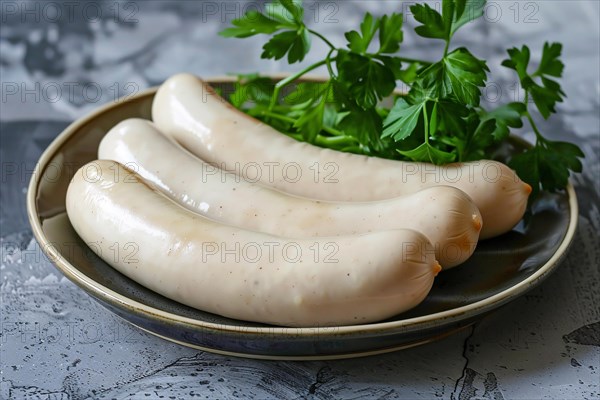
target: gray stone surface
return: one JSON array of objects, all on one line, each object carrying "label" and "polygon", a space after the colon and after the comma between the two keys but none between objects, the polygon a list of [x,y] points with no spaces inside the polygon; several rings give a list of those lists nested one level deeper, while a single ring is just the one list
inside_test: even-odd
[{"label": "gray stone surface", "polygon": [[[545,40],[564,42],[566,67],[563,83],[569,100],[559,106],[560,115],[540,125],[549,137],[574,139],[586,152],[585,173],[573,178],[580,201],[579,229],[569,256],[560,269],[541,286],[463,332],[423,347],[364,359],[322,362],[273,362],[238,359],[205,353],[175,345],[141,332],[106,311],[65,278],[42,256],[28,226],[24,204],[27,182],[38,155],[69,122],[101,104],[159,83],[171,74],[185,70],[206,76],[235,72],[275,72],[293,70],[288,65],[258,60],[261,40],[227,40],[215,36],[221,26],[248,6],[246,2],[154,1],[113,2],[0,2],[0,73],[2,88],[0,123],[2,178],[1,204],[0,371],[0,398],[30,399],[133,398],[306,398],[329,399],[349,398],[456,399],[596,399],[600,397],[600,254],[599,245],[600,215],[600,51],[599,2],[592,0],[576,1],[495,1],[486,8],[486,18],[460,33],[455,45],[466,44],[496,67],[505,56],[505,48],[525,43],[538,50]],[[322,2],[313,4],[307,13],[312,25],[343,43],[341,33],[356,25],[365,10],[378,14],[401,9],[401,3],[393,1]],[[435,57],[441,49],[407,33],[403,50],[406,56]],[[512,75],[506,69],[492,68],[503,93],[499,101],[509,101],[515,94]],[[317,43],[306,63],[316,60],[323,49]]]}]

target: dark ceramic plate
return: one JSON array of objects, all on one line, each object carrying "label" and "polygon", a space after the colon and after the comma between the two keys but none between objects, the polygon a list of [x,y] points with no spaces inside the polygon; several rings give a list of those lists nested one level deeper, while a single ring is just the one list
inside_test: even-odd
[{"label": "dark ceramic plate", "polygon": [[[29,187],[28,198],[28,212],[33,231],[44,252],[60,271],[106,307],[129,322],[151,333],[169,340],[208,351],[257,358],[280,359],[324,359],[352,357],[388,352],[433,341],[459,330],[538,285],[555,269],[564,256],[573,238],[577,222],[577,204],[575,194],[571,186],[562,194],[546,194],[534,205],[532,218],[527,225],[521,224],[508,234],[479,243],[474,255],[464,264],[439,275],[428,298],[415,309],[382,322],[348,327],[290,328],[264,325],[231,319],[193,309],[156,294],[119,273],[91,252],[74,231],[65,213],[65,198],[68,182],[79,167],[96,158],[98,144],[106,132],[121,120],[134,117],[150,118],[151,103],[156,89],[151,89],[124,101],[108,105],[74,123],[58,136],[41,157]],[[229,79],[212,79],[212,83],[226,90],[231,87]]]}]

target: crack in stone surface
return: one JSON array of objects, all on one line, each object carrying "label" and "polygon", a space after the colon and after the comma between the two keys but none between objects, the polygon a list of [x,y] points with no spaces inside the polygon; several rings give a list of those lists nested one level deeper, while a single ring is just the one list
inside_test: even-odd
[{"label": "crack in stone surface", "polygon": [[[465,364],[462,371],[461,375],[455,383],[453,392],[451,395],[451,400],[459,400],[463,400],[463,395],[462,397],[464,386],[464,382],[467,380],[468,376],[467,377],[468,372],[469,358],[467,354],[468,350],[467,348],[469,340],[473,337],[477,324],[473,324],[470,329],[471,329],[470,333],[465,339],[463,343],[462,355],[465,360]],[[459,394],[459,398],[457,399],[455,395],[458,389],[459,384],[463,379],[463,387]]]},{"label": "crack in stone surface", "polygon": [[328,366],[324,366],[318,370],[315,380],[315,382],[310,385],[309,390],[309,394],[315,394],[317,390],[321,385],[331,381],[335,378],[329,375],[331,372],[331,368]]}]

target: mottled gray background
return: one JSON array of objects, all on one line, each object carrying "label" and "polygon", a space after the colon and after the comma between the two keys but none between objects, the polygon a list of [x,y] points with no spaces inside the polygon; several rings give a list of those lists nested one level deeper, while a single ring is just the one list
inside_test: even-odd
[{"label": "mottled gray background", "polygon": [[[537,61],[544,40],[563,42],[566,67],[563,83],[569,99],[559,107],[560,114],[540,127],[551,138],[567,138],[578,143],[586,153],[585,173],[573,178],[580,201],[579,229],[567,261],[543,285],[465,331],[430,345],[381,356],[345,361],[300,363],[255,361],[225,357],[188,349],[145,334],[114,317],[61,276],[40,252],[28,226],[24,204],[27,183],[39,154],[67,124],[102,104],[159,83],[172,74],[186,70],[206,77],[231,72],[274,72],[295,70],[300,67],[259,60],[262,38],[238,40],[220,38],[215,33],[250,6],[245,2],[156,1],[22,2],[0,1],[1,149],[1,262],[0,398],[55,399],[105,398],[286,398],[519,399],[599,399],[600,337],[600,259],[599,240],[600,148],[599,3],[595,1],[490,1],[484,19],[460,31],[454,45],[467,44],[478,57],[488,59],[496,84],[485,93],[490,101],[508,102],[518,96],[512,73],[498,67],[508,47],[530,44]],[[403,9],[398,1],[325,1],[308,4],[307,17],[311,26],[343,44],[342,32],[355,27],[366,10],[379,14]],[[406,56],[428,58],[439,57],[441,45],[419,39],[407,29],[402,53]],[[324,49],[317,41],[305,64],[322,57]],[[528,128],[519,133],[531,137]],[[405,24],[415,25],[409,15]]]}]

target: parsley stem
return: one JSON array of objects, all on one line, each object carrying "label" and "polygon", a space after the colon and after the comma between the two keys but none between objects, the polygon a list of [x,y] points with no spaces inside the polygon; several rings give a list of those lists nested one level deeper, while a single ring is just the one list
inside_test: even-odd
[{"label": "parsley stem", "polygon": [[529,111],[529,92],[525,91],[525,96],[524,101],[526,110],[525,114],[536,136],[536,141],[539,142],[544,142],[545,140],[534,121]]},{"label": "parsley stem", "polygon": [[450,40],[447,40],[446,43],[444,50],[444,59],[447,56],[449,48],[450,42]]},{"label": "parsley stem", "polygon": [[424,136],[425,142],[428,146],[429,144],[429,121],[428,114],[426,108],[427,104],[424,104],[422,110],[423,110],[424,124],[424,128],[425,134]]},{"label": "parsley stem", "polygon": [[319,33],[311,29],[307,29],[309,33],[310,33],[318,37],[326,43],[332,50],[336,50],[336,48],[329,40]]},{"label": "parsley stem", "polygon": [[331,49],[329,53],[327,54],[326,59],[326,63],[329,74],[331,79],[336,79],[337,77],[333,70],[332,66],[331,65],[331,55],[335,50],[336,49]]},{"label": "parsley stem", "polygon": [[[329,145],[356,145],[357,141],[356,139],[343,133],[343,132],[331,127],[323,126],[322,130],[334,136],[329,137],[320,135],[317,135],[316,144],[327,147]],[[262,111],[261,115],[293,124],[296,122],[296,119],[283,115],[268,111]],[[285,133],[289,136],[298,140],[303,140],[300,134]]]},{"label": "parsley stem", "polygon": [[[433,64],[433,62],[419,59],[405,57],[395,56],[393,57],[395,58],[402,62],[409,63],[417,63],[428,66]],[[373,58],[376,58],[381,55],[378,53],[365,53],[365,56]]]},{"label": "parsley stem", "polygon": [[[322,129],[323,130],[328,133],[332,135],[334,135],[335,138],[352,138],[349,136],[345,135],[345,133],[336,129],[331,127],[323,126]],[[332,136],[332,142],[335,142],[334,138]],[[353,142],[357,142],[355,141],[353,140]]]},{"label": "parsley stem", "polygon": [[296,122],[296,120],[290,117],[272,112],[268,111],[262,111],[261,115],[268,117],[280,120],[285,122],[292,123],[292,124]]},{"label": "parsley stem", "polygon": [[271,112],[279,99],[279,95],[282,88],[290,83],[294,81],[303,75],[327,63],[327,60],[323,60],[311,65],[296,73],[285,78],[280,81],[275,85],[273,93],[268,109]]},{"label": "parsley stem", "polygon": [[530,124],[531,125],[536,136],[536,140],[539,142],[544,142],[544,139],[537,127],[534,121],[529,112],[530,111],[526,111],[526,116]]},{"label": "parsley stem", "polygon": [[328,137],[320,135],[317,135],[315,142],[317,145],[324,146],[328,147],[334,145],[356,145],[357,141],[353,137],[347,136],[340,136]]}]

